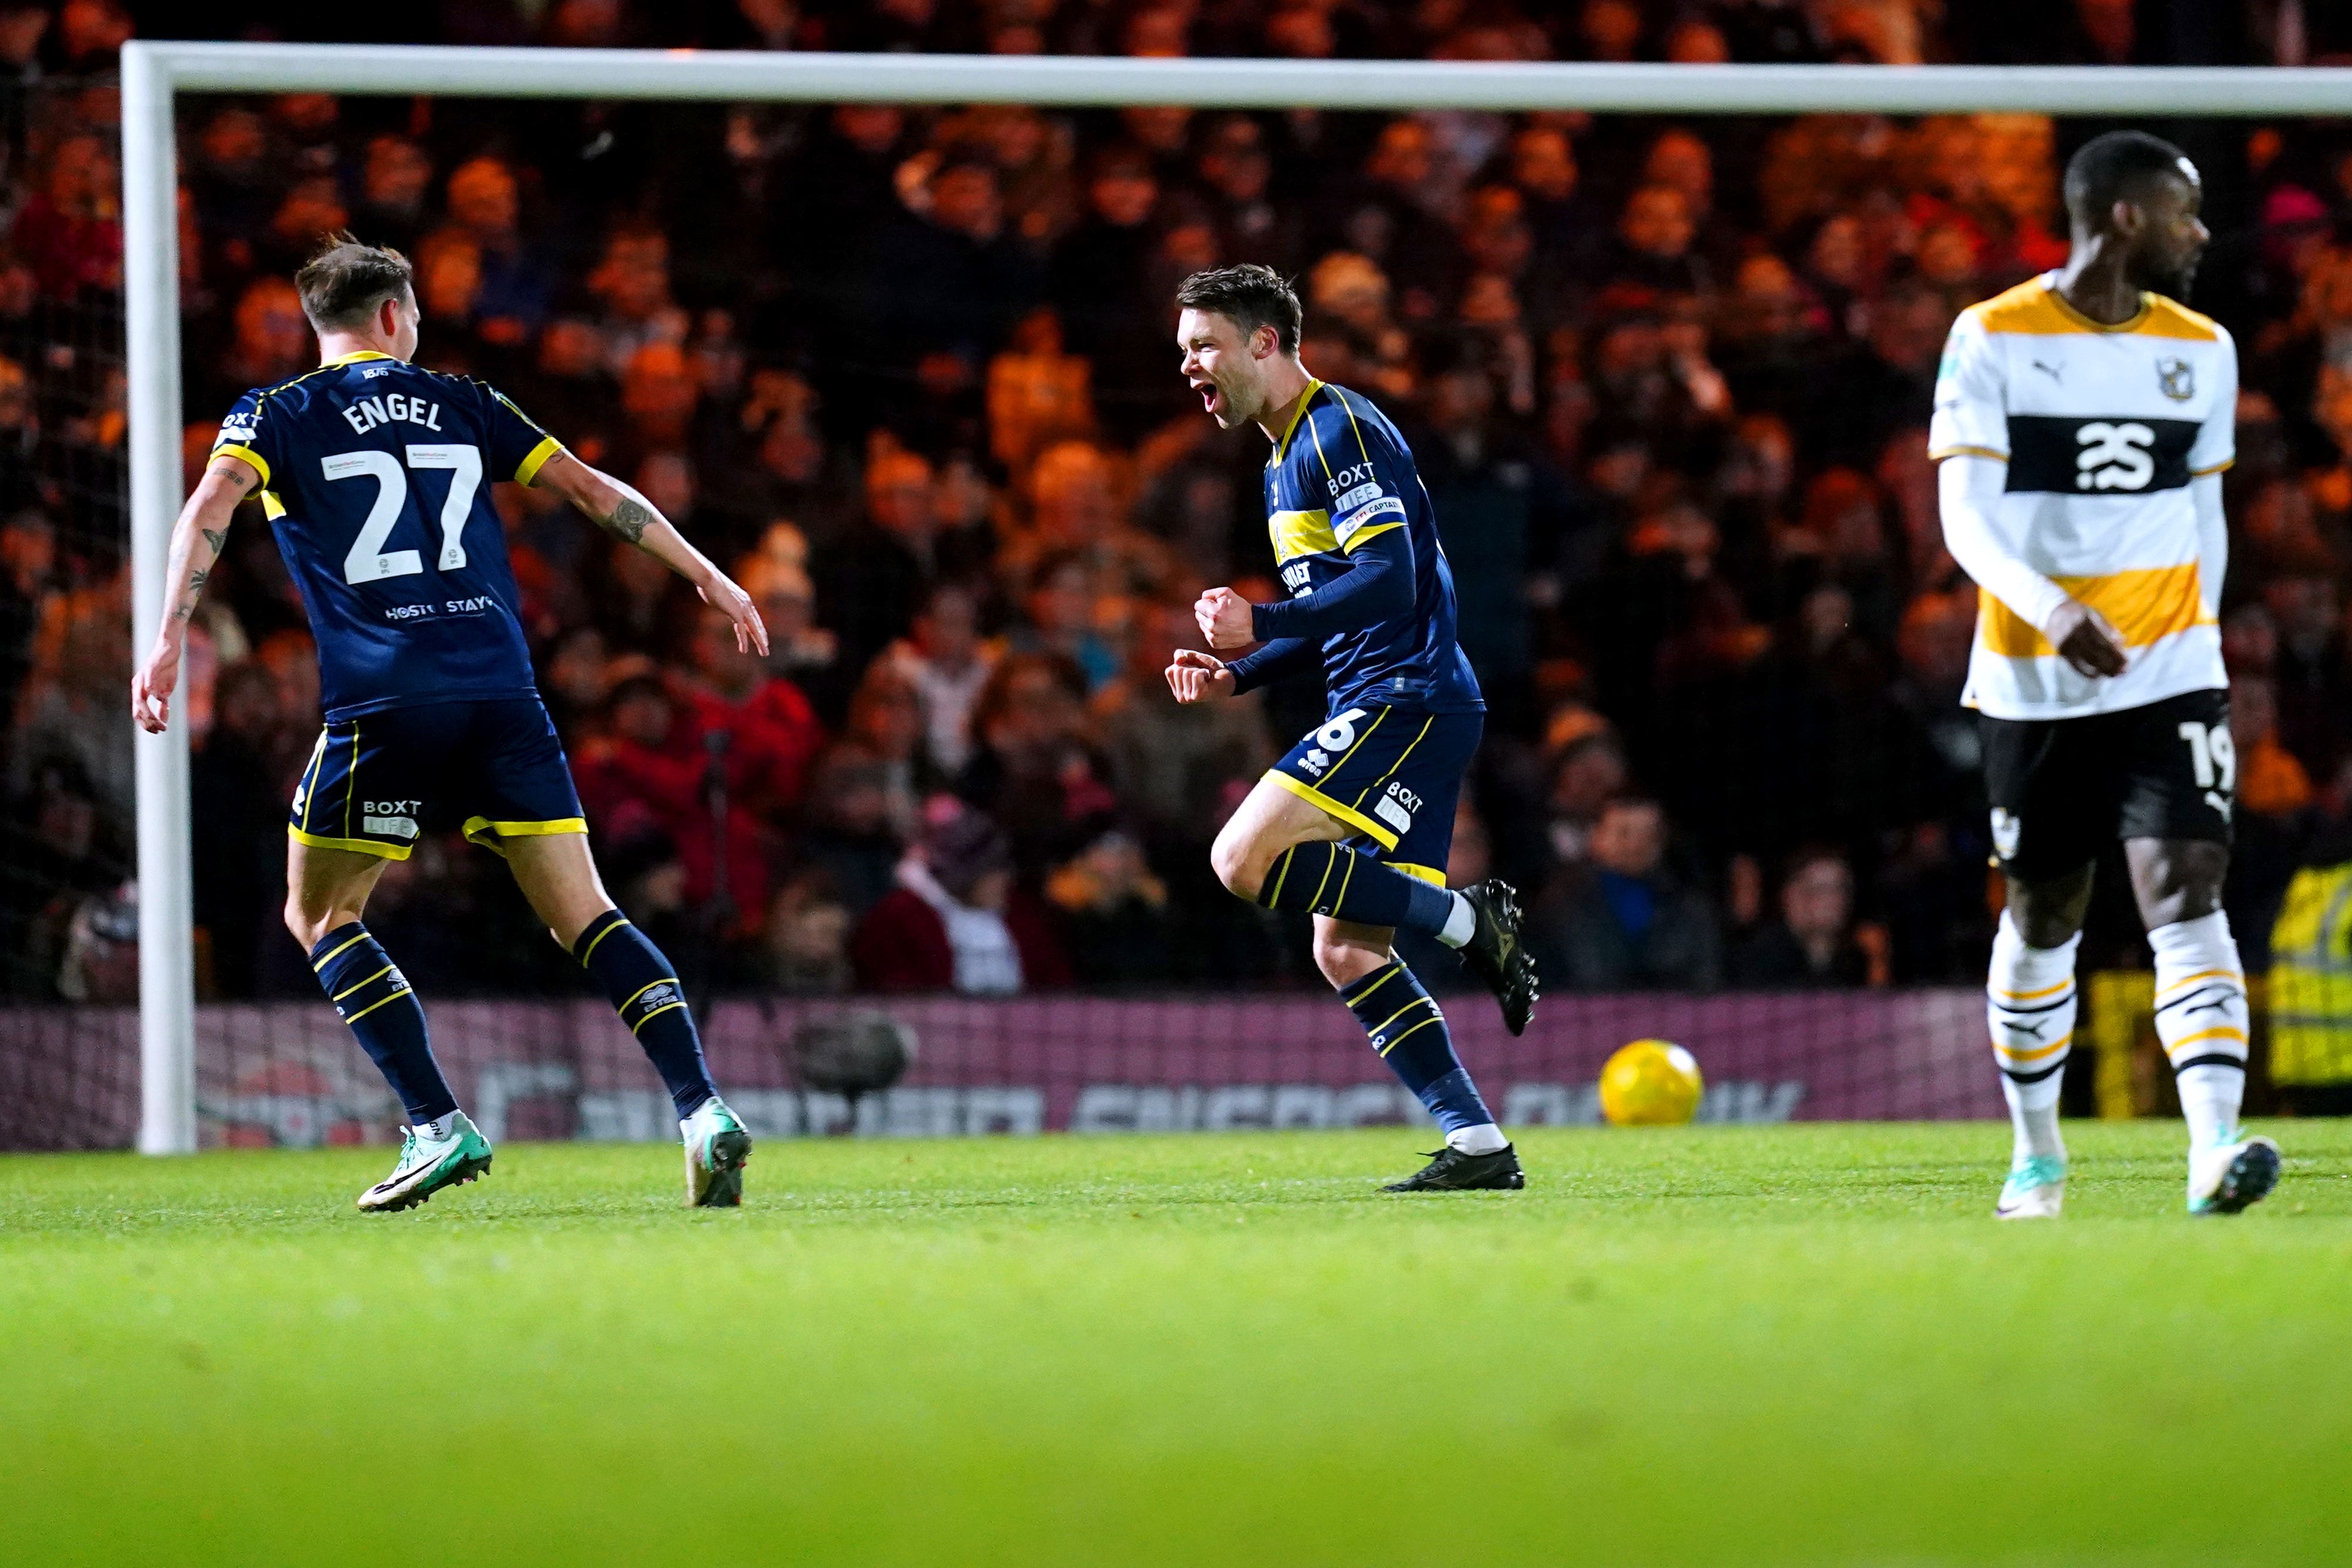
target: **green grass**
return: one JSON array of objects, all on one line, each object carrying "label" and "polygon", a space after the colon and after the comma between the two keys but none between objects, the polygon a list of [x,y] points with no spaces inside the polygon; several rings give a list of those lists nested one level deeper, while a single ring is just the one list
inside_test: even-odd
[{"label": "green grass", "polygon": [[2239,1221],[2184,1218],[2178,1126],[2076,1124],[2069,1216],[2058,1225],[2000,1227],[1988,1218],[2008,1135],[1993,1124],[1528,1134],[1528,1192],[1397,1200],[1371,1185],[1407,1167],[1411,1136],[1391,1132],[767,1145],[751,1166],[751,1208],[682,1213],[675,1151],[643,1146],[509,1146],[490,1178],[403,1217],[361,1218],[350,1199],[388,1165],[383,1151],[0,1159],[0,1563],[1111,1564],[1664,1563],[2068,1564],[2343,1563],[2352,1549],[2352,1125],[2279,1126],[2290,1165],[2278,1195]]}]

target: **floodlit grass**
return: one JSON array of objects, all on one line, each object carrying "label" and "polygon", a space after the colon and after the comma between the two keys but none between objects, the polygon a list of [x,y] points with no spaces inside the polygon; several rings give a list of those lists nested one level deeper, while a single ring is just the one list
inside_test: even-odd
[{"label": "floodlit grass", "polygon": [[766,1145],[743,1212],[682,1212],[676,1151],[645,1146],[509,1145],[489,1178],[405,1216],[362,1218],[350,1200],[389,1165],[383,1151],[0,1159],[0,1563],[1108,1564],[1666,1563],[2078,1564],[2346,1562],[2352,1542],[2352,1125],[2278,1125],[2290,1164],[2273,1200],[2235,1222],[2183,1218],[2178,1126],[2071,1124],[2076,1174],[2063,1223],[2004,1228],[1989,1219],[2008,1134],[1993,1124],[1527,1134],[1528,1192],[1394,1199],[1372,1186],[1416,1163],[1398,1132]]}]

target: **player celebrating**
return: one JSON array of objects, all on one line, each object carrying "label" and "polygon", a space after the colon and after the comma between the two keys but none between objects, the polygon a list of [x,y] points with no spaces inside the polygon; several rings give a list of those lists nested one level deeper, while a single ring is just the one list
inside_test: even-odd
[{"label": "player celebrating", "polygon": [[1481,737],[1485,703],[1455,637],[1455,596],[1429,500],[1402,436],[1365,398],[1312,378],[1298,359],[1302,310],[1294,291],[1270,268],[1246,264],[1193,274],[1177,292],[1182,371],[1221,428],[1255,422],[1274,444],[1265,475],[1269,528],[1289,601],[1254,605],[1225,586],[1204,591],[1194,611],[1212,649],[1265,645],[1233,662],[1179,649],[1165,676],[1181,704],[1235,695],[1319,663],[1328,693],[1328,718],[1265,774],[1219,834],[1211,852],[1217,876],[1231,891],[1270,908],[1312,912],[1316,960],[1386,1062],[1439,1121],[1446,1144],[1425,1168],[1386,1191],[1522,1187],[1522,1168],[1455,1055],[1442,1011],[1391,946],[1396,927],[1427,933],[1453,948],[1496,994],[1511,1033],[1523,1032],[1538,993],[1513,888],[1496,880],[1453,893],[1444,879],[1461,779]]},{"label": "player celebrating", "polygon": [[2004,1219],[2057,1216],[2067,1172],[2056,1107],[2076,1015],[2075,956],[2100,845],[2119,836],[2155,957],[2156,1026],[2175,1073],[2190,1137],[2187,1193],[2191,1214],[2235,1213],[2269,1193],[2281,1169],[2277,1146],[2238,1128],[2249,1036],[2243,971],[2220,899],[2229,855],[2234,764],[2217,614],[2228,549],[2220,476],[2232,462],[2237,368],[2230,334],[2182,304],[2205,243],[2199,171],[2176,147],[2142,132],[2100,135],[2072,158],[2064,177],[2073,242],[2067,266],[1967,309],[1954,326],[1938,376],[1930,438],[1948,549],[1983,595],[1964,703],[1980,709],[1992,836],[2008,897],[1990,965],[1988,1019],[2016,1134],[2012,1164],[1996,1211]]},{"label": "player celebrating", "polygon": [[609,532],[664,561],[732,620],[739,641],[766,652],[766,634],[751,600],[633,489],[578,460],[486,384],[413,366],[421,320],[405,257],[340,236],[300,269],[295,281],[320,348],[320,368],[283,384],[247,392],[223,421],[208,467],[179,518],[170,545],[165,617],[131,690],[134,718],[151,734],[165,729],[190,619],[240,500],[256,486],[304,602],[319,651],[325,727],[291,804],[286,918],[331,1000],[402,1101],[411,1123],[394,1171],[357,1200],[363,1211],[403,1210],[488,1169],[492,1149],[452,1096],[430,1049],[425,1011],[401,972],[361,920],[385,862],[406,859],[420,833],[453,826],[504,857],[536,915],[603,986],[667,1084],[681,1120],[690,1204],[738,1205],[751,1139],[715,1092],[684,992],[667,958],[616,910],[597,877],[566,758],[538,693],[517,609],[519,595],[485,478],[551,486]]}]

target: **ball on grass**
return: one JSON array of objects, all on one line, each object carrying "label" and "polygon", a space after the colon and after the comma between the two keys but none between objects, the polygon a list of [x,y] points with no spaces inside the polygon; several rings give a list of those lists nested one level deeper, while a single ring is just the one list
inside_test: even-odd
[{"label": "ball on grass", "polygon": [[1624,1045],[1611,1057],[1601,1071],[1599,1088],[1601,1106],[1608,1121],[1618,1125],[1664,1125],[1688,1123],[1696,1112],[1705,1084],[1699,1067],[1692,1054],[1677,1043],[1646,1038]]}]

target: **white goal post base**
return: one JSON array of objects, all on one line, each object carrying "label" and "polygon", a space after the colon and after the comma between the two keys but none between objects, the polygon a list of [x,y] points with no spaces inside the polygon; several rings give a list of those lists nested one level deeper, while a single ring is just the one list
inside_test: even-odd
[{"label": "white goal post base", "polygon": [[[1011,103],[1059,107],[1183,104],[1209,108],[1721,113],[2018,111],[2161,119],[2352,113],[2352,69],[2201,68],[1768,67],[884,55],[138,42],[121,48],[126,322],[134,659],[142,658],[160,615],[170,532],[183,498],[174,102],[182,91],[811,102]],[[184,722],[136,742],[142,1059],[142,1153],[192,1153],[196,1143],[189,753]]]}]

